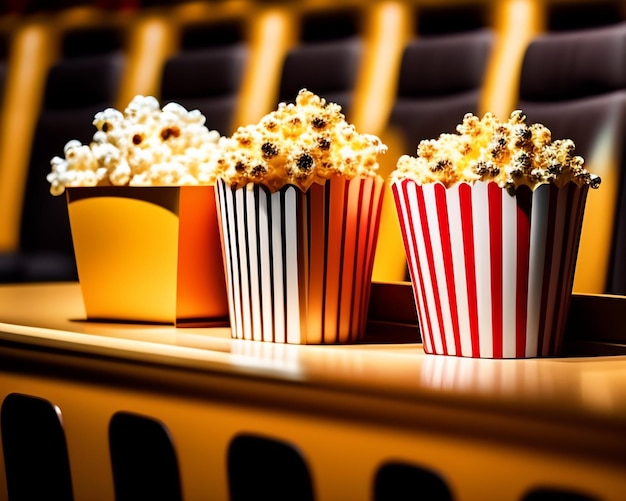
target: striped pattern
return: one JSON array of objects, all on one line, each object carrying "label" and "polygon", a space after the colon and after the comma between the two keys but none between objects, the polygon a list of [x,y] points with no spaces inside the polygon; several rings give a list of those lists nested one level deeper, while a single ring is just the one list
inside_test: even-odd
[{"label": "striped pattern", "polygon": [[587,187],[581,188],[571,183],[561,189],[548,185],[539,186],[534,192],[522,186],[513,197],[494,183],[459,184],[447,189],[438,183],[421,186],[410,180],[393,183],[392,189],[401,225],[416,301],[424,348],[427,353],[490,358],[516,358],[555,355],[560,351],[571,291]]},{"label": "striped pattern", "polygon": [[363,337],[366,322],[375,247],[380,219],[383,179],[346,180],[334,177],[322,185],[313,185],[306,193],[292,185],[273,193],[258,185],[233,190],[220,180],[217,191],[229,295],[231,326],[234,338],[300,344],[355,342]]}]

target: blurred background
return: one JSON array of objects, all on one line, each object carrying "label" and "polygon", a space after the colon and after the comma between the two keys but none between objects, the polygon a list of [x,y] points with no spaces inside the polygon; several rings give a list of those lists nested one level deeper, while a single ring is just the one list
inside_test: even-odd
[{"label": "blurred background", "polygon": [[[489,110],[505,120],[514,109],[522,108],[530,122],[539,121],[551,128],[554,138],[573,138],[589,169],[603,177],[601,189],[590,192],[574,287],[575,292],[626,294],[626,235],[622,235],[622,205],[623,135],[626,118],[626,2],[595,0],[417,0],[413,1],[319,0],[278,1],[246,0],[178,1],[173,0],[2,0],[0,10],[0,282],[77,280],[64,197],[52,197],[46,179],[52,156],[63,155],[63,145],[72,138],[88,143],[94,131],[93,114],[109,106],[123,110],[135,94],[154,95],[164,104],[175,100],[189,109],[198,108],[207,116],[207,126],[228,136],[240,125],[256,122],[283,101],[291,101],[303,86],[342,106],[347,118],[360,131],[379,135],[389,147],[379,172],[386,178],[401,153],[414,154],[419,141],[453,131],[467,111],[481,115]],[[406,279],[405,257],[390,192],[386,201],[374,273],[375,281],[398,281]]]}]

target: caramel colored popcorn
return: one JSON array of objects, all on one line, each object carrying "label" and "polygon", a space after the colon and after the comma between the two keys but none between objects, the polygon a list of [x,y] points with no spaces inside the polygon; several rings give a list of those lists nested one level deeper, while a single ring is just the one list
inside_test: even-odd
[{"label": "caramel colored popcorn", "polygon": [[600,178],[585,170],[583,158],[574,154],[575,145],[571,139],[552,140],[550,130],[541,124],[526,124],[526,116],[518,109],[511,114],[508,122],[500,122],[492,113],[486,113],[481,120],[472,114],[466,114],[461,124],[457,126],[457,134],[441,134],[438,139],[424,140],[419,143],[416,157],[404,155],[398,159],[396,170],[392,174],[391,180],[396,181],[408,178],[420,184],[440,182],[448,187],[459,182],[492,181],[511,192],[521,185],[527,185],[533,189],[538,185],[552,183],[560,187],[571,181],[581,186],[586,184],[595,189],[600,185]]},{"label": "caramel colored popcorn", "polygon": [[218,155],[222,138],[218,131],[206,129],[205,123],[206,117],[197,110],[188,111],[178,103],[169,103],[161,109],[156,97],[138,95],[134,98],[123,112],[110,107],[96,114],[92,123],[97,129],[89,145],[84,145],[76,140],[69,141],[64,147],[64,158],[57,156],[51,159],[51,172],[46,176],[51,185],[50,191],[54,195],[63,194],[65,187],[88,186],[157,186],[214,184],[218,167]]},{"label": "caramel colored popcorn", "polygon": [[304,88],[297,96],[295,104],[280,103],[276,110],[263,117],[257,124],[240,127],[226,142],[221,177],[233,187],[241,187],[251,183],[262,184],[275,191],[288,184],[296,185],[305,191],[314,183],[322,183],[332,175],[339,175],[350,178],[375,176],[378,168],[378,155],[385,153],[387,148],[376,136],[357,133],[354,126],[347,123],[339,105],[330,103]]}]

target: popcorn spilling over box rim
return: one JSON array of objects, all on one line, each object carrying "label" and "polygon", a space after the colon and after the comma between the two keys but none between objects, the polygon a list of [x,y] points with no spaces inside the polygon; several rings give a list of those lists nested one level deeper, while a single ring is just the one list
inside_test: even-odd
[{"label": "popcorn spilling over box rim", "polygon": [[253,183],[263,184],[273,192],[290,183],[305,191],[314,183],[323,184],[331,175],[338,174],[348,179],[377,176],[378,156],[386,152],[387,148],[376,135],[358,133],[353,125],[346,121],[340,105],[328,101],[303,88],[296,97],[295,103],[280,103],[277,109],[263,117],[259,123],[239,127],[231,137],[225,137],[205,126],[206,117],[197,110],[188,111],[178,103],[171,102],[160,108],[158,100],[151,96],[135,96],[123,112],[110,107],[96,114],[93,123],[97,129],[89,145],[71,139],[64,147],[64,157],[54,156],[51,161],[51,171],[47,177],[52,195],[61,195],[66,187],[91,186],[161,186],[214,185],[218,176],[234,188]]},{"label": "popcorn spilling over box rim", "polygon": [[93,121],[96,130],[90,144],[83,144],[77,140],[69,140],[64,148],[64,157],[55,156],[51,160],[51,171],[47,177],[52,195],[61,195],[66,187],[113,186],[161,186],[214,185],[217,173],[220,147],[224,139],[218,131],[208,129],[205,125],[206,117],[198,110],[187,111],[181,104],[171,102],[160,108],[157,98],[139,95],[134,97],[123,112],[113,108],[108,108],[96,114]]},{"label": "popcorn spilling over box rim", "polygon": [[376,135],[357,133],[355,126],[347,122],[339,104],[327,101],[306,89],[301,89],[293,103],[280,103],[277,109],[264,116],[258,123],[239,127],[231,137],[226,138],[222,146],[223,162],[218,176],[231,186],[236,188],[251,184],[262,184],[274,192],[287,185],[295,185],[305,192],[313,183],[322,184],[333,175],[339,175],[347,179],[372,177],[377,175],[378,156],[386,152],[387,148]]},{"label": "popcorn spilling over box rim", "polygon": [[584,169],[584,159],[575,154],[575,143],[570,139],[552,140],[551,131],[540,123],[526,124],[526,117],[521,110],[514,110],[506,122],[500,122],[494,114],[486,112],[481,119],[470,113],[464,116],[462,123],[457,126],[457,134],[442,133],[438,139],[423,140],[419,143],[416,156],[403,155],[398,159],[396,168],[391,175],[392,182],[408,178],[420,184],[440,181],[446,188],[460,182],[492,181],[512,193],[520,186],[528,186],[533,189],[539,185],[552,183],[560,187],[571,181],[580,186],[585,184],[593,188],[599,188],[601,178]]}]

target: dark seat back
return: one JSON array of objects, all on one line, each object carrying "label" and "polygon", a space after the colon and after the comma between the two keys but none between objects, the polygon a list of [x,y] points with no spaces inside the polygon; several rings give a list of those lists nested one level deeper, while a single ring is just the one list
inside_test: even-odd
[{"label": "dark seat back", "polygon": [[454,133],[456,126],[467,112],[477,113],[487,64],[494,38],[492,32],[486,28],[465,32],[416,38],[408,43],[402,57],[396,97],[391,113],[389,125],[402,135],[405,147],[404,153],[415,154],[418,143],[424,139],[436,138],[442,133]]},{"label": "dark seat back", "polygon": [[534,40],[527,49],[522,66],[518,107],[524,111],[529,122],[539,122],[551,129],[553,139],[570,138],[575,142],[577,154],[584,156],[588,169],[604,178],[598,192],[591,192],[587,203],[574,290],[580,292],[603,292],[626,293],[626,267],[622,262],[626,256],[626,229],[622,227],[626,217],[626,200],[622,201],[624,189],[623,171],[626,160],[623,138],[626,131],[626,23],[597,28],[545,34]]},{"label": "dark seat back", "polygon": [[255,499],[270,499],[274,501],[286,501],[290,500],[311,501],[315,499],[313,487],[313,480],[306,460],[298,449],[291,444],[284,441],[252,434],[243,433],[234,437],[228,447],[227,457],[229,493],[231,501],[245,501]]},{"label": "dark seat back", "polygon": [[341,105],[344,113],[349,113],[362,52],[362,41],[356,36],[333,40],[309,42],[295,47],[288,52],[284,61],[281,77],[279,95],[279,102],[293,102],[300,89],[306,88],[327,100]]},{"label": "dark seat back", "polygon": [[96,130],[92,123],[95,114],[105,108],[114,106],[123,69],[124,58],[118,46],[112,48],[100,42],[90,46],[90,40],[99,39],[106,33],[98,31],[67,36],[62,58],[50,67],[46,79],[42,106],[35,126],[27,172],[21,218],[19,251],[11,256],[1,255],[2,272],[12,281],[44,281],[77,280],[77,275],[65,198],[52,196],[46,176],[50,171],[50,161],[53,156],[64,156],[64,145],[73,138],[87,145]]},{"label": "dark seat back", "polygon": [[224,46],[200,48],[180,52],[167,60],[164,67],[161,88],[161,100],[163,104],[173,101],[179,103],[189,110],[198,109],[207,117],[206,125],[210,129],[214,129],[225,135],[229,134],[234,126],[232,122],[236,109],[238,95],[248,51],[244,42]]},{"label": "dark seat back", "polygon": [[134,501],[140,499],[171,501],[179,501],[183,499],[178,461],[176,452],[170,432],[164,424],[154,418],[120,410],[114,414],[109,424],[109,442],[116,501]]}]

